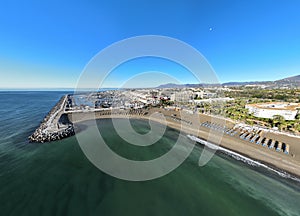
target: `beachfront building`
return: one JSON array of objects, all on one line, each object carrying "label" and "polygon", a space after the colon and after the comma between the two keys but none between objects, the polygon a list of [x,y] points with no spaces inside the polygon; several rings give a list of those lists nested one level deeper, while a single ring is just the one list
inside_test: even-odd
[{"label": "beachfront building", "polygon": [[213,98],[205,99],[195,100],[191,100],[188,102],[196,105],[208,103],[224,103],[229,101],[233,101],[234,99],[235,98],[224,97],[221,97],[217,98]]},{"label": "beachfront building", "polygon": [[250,104],[246,105],[245,108],[249,110],[249,113],[254,115],[256,117],[273,119],[272,118],[277,115],[283,116],[284,120],[294,120],[298,112],[298,109],[300,109],[300,103],[296,103],[278,102],[270,102],[270,103]]},{"label": "beachfront building", "polygon": [[186,103],[190,100],[191,100],[193,96],[193,92],[189,90],[181,90],[183,91],[179,91],[173,92],[170,96],[170,100],[173,101],[178,102],[182,102]]}]

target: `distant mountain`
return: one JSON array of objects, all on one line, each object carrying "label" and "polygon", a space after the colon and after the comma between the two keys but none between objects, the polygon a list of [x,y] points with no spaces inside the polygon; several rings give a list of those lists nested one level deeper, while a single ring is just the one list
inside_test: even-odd
[{"label": "distant mountain", "polygon": [[298,75],[296,76],[290,77],[275,81],[278,82],[300,82],[300,75]]},{"label": "distant mountain", "polygon": [[[224,86],[237,86],[256,85],[263,85],[270,88],[290,87],[300,87],[300,75],[298,75],[296,76],[290,77],[274,81],[260,81],[240,82],[228,82],[221,84]],[[164,84],[157,87],[158,88],[191,88],[208,87],[217,86],[220,84],[207,84],[201,83],[203,84],[181,84],[167,83],[169,84]]]},{"label": "distant mountain", "polygon": [[272,83],[273,82],[267,81],[251,81],[249,82],[230,82],[224,83],[221,85],[226,86],[238,86],[253,85],[268,85]]},{"label": "distant mountain", "polygon": [[274,82],[276,87],[294,87],[299,88],[300,86],[300,75],[298,75],[296,76],[290,77],[278,80]]},{"label": "distant mountain", "polygon": [[184,88],[184,85],[180,84],[168,83],[167,84],[163,84],[158,86],[157,88]]},{"label": "distant mountain", "polygon": [[164,84],[157,87],[158,88],[196,88],[203,87],[203,84],[181,84],[167,83],[168,84]]},{"label": "distant mountain", "polygon": [[157,87],[158,88],[195,88],[212,87],[220,86],[223,84],[206,84],[202,83],[198,84],[181,84],[167,83],[169,84],[164,84]]}]

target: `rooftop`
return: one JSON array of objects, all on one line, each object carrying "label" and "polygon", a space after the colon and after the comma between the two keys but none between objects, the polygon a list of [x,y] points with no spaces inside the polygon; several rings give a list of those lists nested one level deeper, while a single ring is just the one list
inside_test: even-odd
[{"label": "rooftop", "polygon": [[249,107],[249,106],[262,109],[279,110],[287,110],[294,111],[298,109],[300,109],[300,103],[296,103],[282,102],[268,102],[268,103],[250,104],[246,105]]}]

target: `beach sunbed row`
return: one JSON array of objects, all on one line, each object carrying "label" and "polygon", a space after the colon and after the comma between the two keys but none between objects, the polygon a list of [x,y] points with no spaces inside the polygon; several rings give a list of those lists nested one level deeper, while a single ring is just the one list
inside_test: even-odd
[{"label": "beach sunbed row", "polygon": [[224,133],[230,129],[225,127],[227,126],[219,124],[207,121],[200,124],[200,125],[207,128],[222,132],[223,133]]},{"label": "beach sunbed row", "polygon": [[120,111],[122,110],[118,111],[113,111],[109,110],[105,111],[98,111],[97,110],[96,115],[101,116],[119,115],[126,115],[124,116],[129,115],[127,116],[134,115],[140,115],[142,116],[147,114],[148,112],[144,110],[140,109],[136,109],[138,110],[132,110]]},{"label": "beach sunbed row", "polygon": [[165,116],[168,117],[175,121],[186,124],[187,125],[192,125],[192,122],[184,119],[178,118],[180,117],[172,116]]},{"label": "beach sunbed row", "polygon": [[263,147],[267,147],[270,149],[274,149],[278,152],[284,152],[285,154],[289,154],[290,148],[291,147],[287,144],[273,139],[271,139],[262,135],[262,130],[255,130],[240,128],[241,127],[227,128],[226,126],[219,124],[207,121],[200,124],[200,125],[207,128],[219,131],[228,135],[233,136],[239,133],[239,138],[249,142],[251,143],[255,143],[258,145],[262,145]]},{"label": "beach sunbed row", "polygon": [[285,154],[289,154],[289,145],[285,143],[263,136],[262,135],[261,131],[260,131],[257,133],[250,131],[249,131],[246,130],[241,132],[239,137],[244,140],[252,143],[256,143],[258,145],[262,145],[263,147],[267,147],[270,149],[274,149],[278,152],[284,152]]},{"label": "beach sunbed row", "polygon": [[231,128],[233,129],[229,129],[226,131],[226,135],[227,134],[231,136],[237,135],[236,134],[240,131],[236,128]]}]

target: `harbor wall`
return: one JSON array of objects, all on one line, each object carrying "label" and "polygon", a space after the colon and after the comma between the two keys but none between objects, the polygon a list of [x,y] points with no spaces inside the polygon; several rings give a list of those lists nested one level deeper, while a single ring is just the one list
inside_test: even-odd
[{"label": "harbor wall", "polygon": [[30,143],[31,142],[41,143],[59,140],[73,135],[75,134],[74,127],[72,123],[69,119],[67,114],[64,113],[65,105],[68,95],[66,95],[62,97],[61,98],[58,102],[50,111],[44,118],[40,125],[34,132],[31,136],[28,137]]}]

